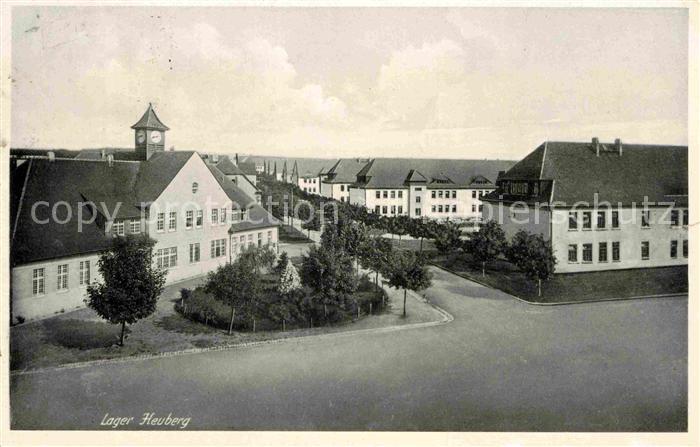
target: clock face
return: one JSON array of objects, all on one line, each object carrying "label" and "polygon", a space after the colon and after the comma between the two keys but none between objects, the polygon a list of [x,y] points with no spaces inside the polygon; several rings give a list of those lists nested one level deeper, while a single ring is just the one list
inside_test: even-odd
[{"label": "clock face", "polygon": [[136,135],[137,141],[139,143],[143,143],[145,140],[146,139],[146,135],[144,131],[143,130],[139,130]]},{"label": "clock face", "polygon": [[158,143],[161,141],[162,137],[162,136],[161,132],[157,131],[152,131],[150,137],[151,141],[154,143]]}]

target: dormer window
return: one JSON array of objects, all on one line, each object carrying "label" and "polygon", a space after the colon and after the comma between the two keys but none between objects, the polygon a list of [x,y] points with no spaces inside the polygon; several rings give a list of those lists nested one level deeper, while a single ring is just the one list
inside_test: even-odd
[{"label": "dormer window", "polygon": [[193,182],[192,185],[192,193],[195,194],[197,192],[198,188],[198,184],[197,182]]}]

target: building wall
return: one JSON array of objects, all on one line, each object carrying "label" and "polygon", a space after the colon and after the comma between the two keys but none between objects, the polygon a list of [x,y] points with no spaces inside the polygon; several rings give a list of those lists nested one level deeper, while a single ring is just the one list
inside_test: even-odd
[{"label": "building wall", "polygon": [[493,204],[488,202],[483,202],[484,206],[482,216],[482,220],[493,220],[499,223],[504,231],[508,239],[512,238],[514,234],[521,230],[534,234],[541,234],[546,240],[550,240],[550,213],[548,209],[544,208],[526,207],[518,207],[514,208],[500,203]]},{"label": "building wall", "polygon": [[[443,220],[448,218],[451,220],[458,219],[480,219],[482,214],[481,207],[483,204],[480,199],[482,195],[487,193],[491,190],[455,189],[447,187],[445,188],[429,188],[424,195],[425,198],[424,203],[423,215],[428,218]],[[449,212],[444,211],[446,206],[449,206]],[[456,204],[456,212],[451,211]],[[442,197],[440,197],[440,191],[442,191]],[[442,206],[442,212],[440,212],[440,206]],[[435,192],[435,196],[433,199],[433,192]]]},{"label": "building wall", "polygon": [[350,197],[350,183],[330,183],[326,182],[321,184],[321,195],[325,197],[332,198],[339,201],[348,201]]},{"label": "building wall", "polygon": [[[678,226],[673,226],[667,221],[671,216],[665,216],[667,209],[663,208],[650,209],[650,226],[644,229],[641,224],[641,209],[624,208],[619,210],[620,224],[618,229],[611,228],[610,211],[606,215],[606,225],[604,229],[597,228],[596,210],[591,210],[592,220],[590,231],[582,229],[581,214],[584,210],[579,210],[579,224],[577,230],[569,230],[568,219],[568,210],[554,210],[552,228],[553,246],[558,262],[556,271],[560,273],[668,266],[687,265],[688,259],[683,256],[683,241],[688,239],[687,226],[682,226],[682,214]],[[583,244],[592,244],[592,262],[583,262]],[[577,262],[568,262],[568,251],[570,243],[577,245]],[[612,242],[619,242],[620,252],[620,261],[612,261]],[[607,262],[599,261],[600,243],[607,243]],[[649,259],[643,260],[641,254],[641,246],[643,241],[649,242]],[[671,240],[677,241],[677,258],[671,258]]]},{"label": "building wall", "polygon": [[319,177],[299,177],[297,184],[300,189],[307,192],[312,194],[316,194],[321,195],[321,189],[320,191],[321,186]]},{"label": "building wall", "polygon": [[234,182],[245,194],[254,199],[256,194],[258,191],[255,186],[252,179],[251,181],[249,176],[247,181],[243,175],[227,175],[226,177]]},{"label": "building wall", "polygon": [[[366,201],[365,206],[371,211],[375,211],[377,206],[379,206],[379,214],[387,216],[398,215],[408,215],[409,193],[409,188],[389,188],[385,189],[364,189]],[[393,191],[394,197],[390,197]],[[388,196],[384,199],[384,193]],[[380,198],[376,197],[379,192]],[[398,196],[400,192],[401,197]],[[399,213],[399,206],[401,209]]]},{"label": "building wall", "polygon": [[[79,284],[80,261],[90,261],[90,280],[94,281],[99,279],[97,268],[98,253],[70,257],[26,264],[13,268],[11,282],[12,304],[12,314],[15,321],[20,317],[29,320],[49,316],[85,306],[85,302],[87,284]],[[44,282],[45,292],[40,295],[33,295],[33,270],[40,268],[44,268]],[[64,290],[58,290],[58,265],[68,264],[68,288]]]}]

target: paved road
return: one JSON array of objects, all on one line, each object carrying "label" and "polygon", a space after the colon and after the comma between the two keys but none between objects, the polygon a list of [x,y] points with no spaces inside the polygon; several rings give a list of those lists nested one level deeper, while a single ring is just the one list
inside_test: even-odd
[{"label": "paved road", "polygon": [[105,414],[136,417],[129,429],[138,429],[138,417],[145,412],[193,417],[188,429],[336,430],[573,431],[649,431],[685,430],[687,415],[687,297],[550,307],[531,306],[514,300],[499,292],[434,269],[435,281],[427,297],[454,315],[455,321],[446,325],[381,334],[357,335],[325,340],[313,339],[254,348],[17,376],[11,378],[12,423],[14,429],[97,429]]}]

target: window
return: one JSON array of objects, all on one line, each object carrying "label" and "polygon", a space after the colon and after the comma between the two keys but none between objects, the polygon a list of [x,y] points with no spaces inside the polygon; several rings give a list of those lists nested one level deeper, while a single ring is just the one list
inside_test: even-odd
[{"label": "window", "polygon": [[343,192],[345,191],[345,185],[340,185],[340,191]]},{"label": "window", "polygon": [[382,214],[387,214],[388,210],[388,207],[386,206],[382,206]]},{"label": "window", "polygon": [[214,208],[215,209],[211,209],[211,223],[213,224],[217,224],[219,219],[218,218],[218,209]]},{"label": "window", "polygon": [[479,213],[483,212],[483,205],[481,204],[479,205],[478,206],[478,212],[481,212]]},{"label": "window", "polygon": [[380,208],[382,208],[378,205],[376,205],[375,208],[375,210],[374,210],[376,214],[379,214],[380,212]]},{"label": "window", "polygon": [[135,220],[135,219],[130,221],[130,233],[135,234],[141,233],[140,232],[141,223],[140,220]]},{"label": "window", "polygon": [[269,230],[267,232],[267,242],[269,245],[272,241],[272,232],[273,231]]},{"label": "window", "polygon": [[577,246],[576,244],[572,244],[568,246],[568,262],[573,263],[577,262]]},{"label": "window", "polygon": [[200,261],[200,244],[198,243],[194,243],[189,245],[189,262],[191,263],[195,263]]},{"label": "window", "polygon": [[641,244],[641,259],[644,260],[648,260],[649,258],[649,254],[650,250],[648,241],[642,241]]},{"label": "window", "polygon": [[399,205],[398,208],[398,214],[403,214],[403,210],[401,205]]},{"label": "window", "polygon": [[390,190],[390,198],[394,199],[396,196],[396,191],[392,190],[391,192]]},{"label": "window", "polygon": [[421,203],[421,196],[416,196],[415,201],[417,203]]},{"label": "window", "polygon": [[86,285],[90,283],[90,260],[80,261],[79,266],[79,285]]},{"label": "window", "polygon": [[222,223],[222,224],[226,222],[226,213],[227,209],[225,208],[221,208],[220,211],[220,223]]},{"label": "window", "polygon": [[680,221],[679,218],[679,210],[674,209],[672,210],[671,211],[671,225],[674,226],[678,226]]},{"label": "window", "polygon": [[472,205],[472,213],[475,213],[476,211],[476,205]]},{"label": "window", "polygon": [[45,293],[45,272],[44,268],[33,269],[32,280],[32,295],[40,295]]},{"label": "window", "polygon": [[382,190],[382,196],[384,199],[388,198],[388,191],[384,190],[383,192]]},{"label": "window", "polygon": [[608,261],[608,257],[607,242],[600,242],[599,245],[599,262],[603,263]]},{"label": "window", "polygon": [[686,258],[688,257],[688,240],[683,240],[682,250],[683,254],[683,257]]},{"label": "window", "polygon": [[452,198],[455,199],[456,199],[457,193],[456,189],[455,191],[454,189],[452,192]]},{"label": "window", "polygon": [[186,212],[186,220],[185,225],[187,229],[191,229],[193,227],[194,211],[190,210],[189,210],[187,211]]},{"label": "window", "polygon": [[395,214],[396,212],[396,207],[397,206],[393,205],[391,207],[391,214]]},{"label": "window", "polygon": [[649,228],[650,226],[650,211],[648,210],[643,210],[641,215],[642,219],[642,220],[641,224],[642,228]]},{"label": "window", "polygon": [[117,221],[119,222],[114,222],[113,227],[113,232],[115,235],[122,236],[125,234],[124,229],[124,222],[122,221]]},{"label": "window", "polygon": [[678,241],[676,240],[672,240],[670,243],[670,256],[672,259],[676,259],[678,255],[677,250],[678,252]]},{"label": "window", "polygon": [[611,214],[611,225],[613,229],[615,229],[619,228],[619,212],[617,211],[612,211]]},{"label": "window", "polygon": [[220,239],[216,240],[212,240],[211,243],[211,258],[216,258],[220,257],[225,256],[225,239]]},{"label": "window", "polygon": [[570,211],[569,214],[569,224],[568,226],[569,230],[577,230],[578,228],[578,213],[575,211]]},{"label": "window", "polygon": [[381,193],[380,191],[376,191],[375,194],[376,199],[380,199],[381,197]]},{"label": "window", "polygon": [[57,266],[57,290],[68,290],[68,264],[61,264]]},{"label": "window", "polygon": [[398,192],[398,198],[402,198],[403,196],[403,192],[404,191],[400,190]]},{"label": "window", "polygon": [[421,208],[415,208],[415,215],[417,216],[421,216]]},{"label": "window", "polygon": [[158,232],[160,232],[164,231],[165,227],[165,213],[158,213],[157,216],[157,224],[156,228]]},{"label": "window", "polygon": [[231,239],[231,253],[233,254],[237,254],[238,252],[238,247],[237,240],[235,237]]},{"label": "window", "polygon": [[612,242],[612,261],[615,262],[619,262],[620,260],[620,242]]},{"label": "window", "polygon": [[242,248],[245,243],[245,239],[246,239],[244,235],[241,235],[239,241],[240,239],[240,244]]},{"label": "window", "polygon": [[457,212],[457,205],[452,205],[452,212],[455,213]]},{"label": "window", "polygon": [[203,222],[203,210],[197,210],[196,217],[196,227],[201,227]]},{"label": "window", "polygon": [[172,231],[176,230],[177,214],[176,212],[170,212],[169,215],[169,230]]},{"label": "window", "polygon": [[592,262],[593,252],[592,246],[594,246],[590,243],[585,243],[587,244],[583,244],[582,257],[582,261],[585,263],[590,263]]},{"label": "window", "polygon": [[418,191],[422,191],[422,187],[417,187],[416,186],[415,191],[420,192]]},{"label": "window", "polygon": [[198,190],[198,184],[197,182],[193,182],[192,185],[192,193],[195,194]]},{"label": "window", "polygon": [[683,226],[688,226],[689,214],[689,210],[685,210],[683,211],[683,215],[682,222]]},{"label": "window", "polygon": [[472,198],[477,198],[477,193],[476,191],[472,191]]},{"label": "window", "polygon": [[438,192],[438,198],[443,198],[443,191],[441,190],[439,191]]},{"label": "window", "polygon": [[583,223],[582,228],[585,230],[590,230],[591,228],[591,212],[587,211],[586,211],[582,213],[583,219]]},{"label": "window", "polygon": [[443,210],[443,206],[442,205],[438,205],[438,212],[441,213],[442,213]]},{"label": "window", "polygon": [[433,213],[436,212],[436,205],[432,205],[431,208],[431,210]]},{"label": "window", "polygon": [[435,199],[436,197],[436,191],[431,191],[431,198]]},{"label": "window", "polygon": [[165,268],[165,269],[177,266],[177,247],[171,247],[157,250],[156,255],[157,268]]},{"label": "window", "polygon": [[262,232],[258,232],[257,235],[257,244],[259,248],[262,244]]},{"label": "window", "polygon": [[597,228],[600,229],[605,229],[606,225],[606,212],[604,211],[598,211],[597,214]]},{"label": "window", "polygon": [[252,234],[248,234],[247,238],[248,246],[252,246],[253,244],[253,236]]}]

